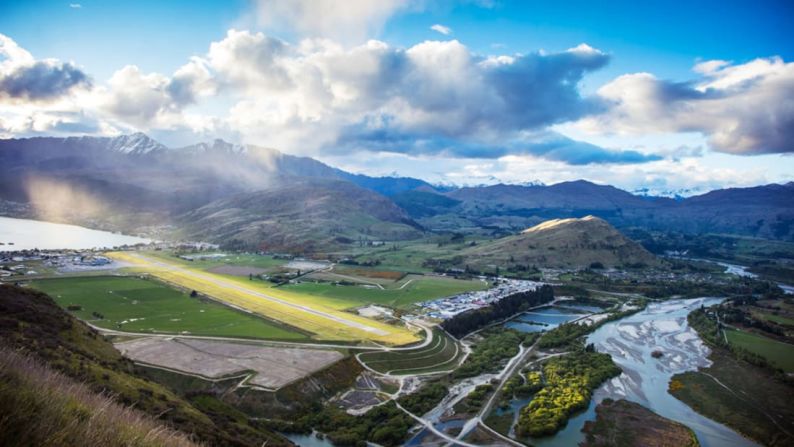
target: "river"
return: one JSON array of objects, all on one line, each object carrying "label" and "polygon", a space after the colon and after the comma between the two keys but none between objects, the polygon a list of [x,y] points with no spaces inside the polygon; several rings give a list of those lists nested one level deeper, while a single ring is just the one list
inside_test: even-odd
[{"label": "river", "polygon": [[[594,407],[604,398],[625,399],[642,404],[660,415],[683,423],[694,431],[703,447],[741,446],[756,446],[757,444],[743,437],[726,426],[711,420],[699,414],[667,392],[668,385],[672,376],[678,373],[708,366],[711,362],[706,358],[710,352],[694,331],[688,326],[686,318],[689,313],[702,305],[707,306],[721,302],[721,298],[701,298],[688,300],[675,300],[649,304],[645,310],[631,316],[604,325],[589,336],[586,342],[593,343],[598,351],[609,353],[623,371],[621,375],[607,382],[594,392],[593,399],[588,409],[571,419],[565,429],[554,436],[532,440],[533,444],[540,447],[576,445],[585,438],[581,431],[585,421],[595,419]],[[659,349],[664,355],[659,359],[654,359],[650,352]]]},{"label": "river", "polygon": [[149,239],[90,229],[74,225],[61,224],[34,220],[0,217],[0,247],[0,251],[10,251],[39,249],[44,250],[110,248],[125,245],[131,245],[151,242]]}]

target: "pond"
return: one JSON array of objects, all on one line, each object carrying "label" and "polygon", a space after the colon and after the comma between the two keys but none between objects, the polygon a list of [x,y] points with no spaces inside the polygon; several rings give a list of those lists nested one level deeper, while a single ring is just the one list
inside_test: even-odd
[{"label": "pond", "polygon": [[504,327],[517,330],[521,332],[541,332],[551,330],[559,325],[572,320],[583,317],[586,311],[578,311],[572,308],[565,308],[553,306],[549,306],[526,312],[520,314],[504,324]]},{"label": "pond", "polygon": [[0,251],[11,251],[39,249],[43,250],[109,248],[126,245],[152,242],[148,239],[90,229],[74,225],[61,224],[34,220],[0,217]]}]

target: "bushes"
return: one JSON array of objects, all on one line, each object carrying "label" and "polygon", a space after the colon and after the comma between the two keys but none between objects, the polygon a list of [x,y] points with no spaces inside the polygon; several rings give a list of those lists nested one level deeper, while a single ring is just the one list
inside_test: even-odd
[{"label": "bushes", "polygon": [[[328,438],[333,444],[341,446],[363,446],[368,441],[388,447],[400,445],[404,442],[410,429],[414,423],[413,419],[397,407],[392,401],[371,409],[362,416],[352,416],[341,410],[332,406],[323,407],[318,403],[295,423],[295,428],[304,431],[309,427],[326,434]],[[421,415],[429,411],[439,403],[448,393],[448,389],[442,384],[436,382],[424,386],[414,393],[402,397],[398,400],[404,408],[414,414]]]},{"label": "bushes", "polygon": [[499,329],[499,331],[491,330],[483,333],[484,339],[475,345],[472,353],[463,364],[452,374],[456,378],[464,378],[473,377],[486,372],[494,372],[499,370],[504,361],[518,354],[520,344],[532,343],[538,336],[537,332],[524,334],[512,329]]},{"label": "bushes", "polygon": [[529,404],[521,410],[516,430],[520,436],[542,436],[554,434],[566,424],[569,417],[573,412],[586,408],[589,403],[592,391],[605,381],[621,373],[621,369],[615,365],[608,354],[584,351],[579,351],[572,354],[551,359],[543,367],[545,382]]},{"label": "bushes", "polygon": [[365,445],[367,440],[371,440],[383,445],[390,446],[399,445],[403,440],[412,423],[411,418],[391,403],[373,408],[363,415],[358,417],[349,415],[343,411],[332,406],[323,408],[318,404],[316,408],[297,422],[299,427],[310,426],[321,432],[326,434],[329,440],[336,445],[345,446]]},{"label": "bushes", "polygon": [[404,396],[399,399],[399,403],[408,411],[416,415],[422,415],[428,412],[436,405],[447,395],[449,391],[447,387],[441,383],[435,382],[426,385],[414,393]]},{"label": "bushes", "polygon": [[485,384],[483,385],[479,385],[464,398],[460,403],[456,405],[456,412],[461,413],[473,413],[478,412],[486,401],[486,399],[490,393],[494,391],[495,387],[490,384]]}]

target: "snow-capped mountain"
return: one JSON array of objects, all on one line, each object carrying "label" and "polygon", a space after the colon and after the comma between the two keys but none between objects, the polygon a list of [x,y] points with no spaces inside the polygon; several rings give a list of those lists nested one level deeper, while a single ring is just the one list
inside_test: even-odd
[{"label": "snow-capped mountain", "polygon": [[158,151],[168,150],[165,146],[151,138],[147,135],[141,132],[110,138],[107,146],[108,150],[120,153],[132,155],[143,155]]},{"label": "snow-capped mountain", "polygon": [[216,139],[211,143],[203,142],[177,149],[183,153],[198,154],[214,153],[231,154],[243,154],[248,152],[247,146],[230,143],[220,139]]}]

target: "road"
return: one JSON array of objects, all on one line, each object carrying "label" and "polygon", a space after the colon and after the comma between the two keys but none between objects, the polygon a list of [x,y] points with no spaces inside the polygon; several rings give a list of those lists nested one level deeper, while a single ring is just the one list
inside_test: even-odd
[{"label": "road", "polygon": [[435,435],[455,445],[467,447],[482,447],[476,445],[465,442],[454,438],[440,431],[434,427],[432,423],[420,417],[413,414],[403,407],[395,399],[394,401],[397,407],[429,430]]}]

